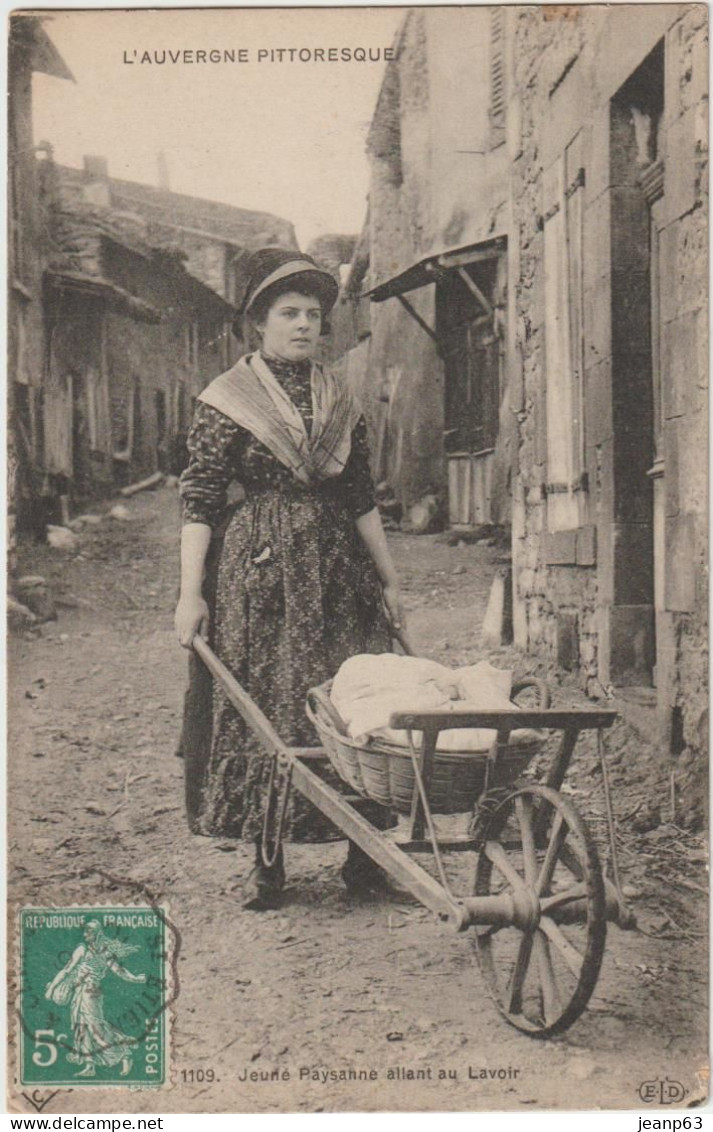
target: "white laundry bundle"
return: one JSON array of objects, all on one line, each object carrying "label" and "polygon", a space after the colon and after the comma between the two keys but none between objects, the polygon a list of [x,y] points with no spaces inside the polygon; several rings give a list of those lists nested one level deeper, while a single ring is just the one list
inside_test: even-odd
[{"label": "white laundry bundle", "polygon": [[[340,668],[332,684],[331,700],[347,727],[349,736],[359,744],[366,743],[369,737],[381,738],[400,746],[408,746],[408,732],[389,728],[389,719],[394,712],[413,712],[429,710],[451,711],[467,707],[473,710],[517,709],[511,701],[512,675],[510,671],[497,669],[485,661],[457,669],[451,669],[429,660],[392,654],[375,655],[363,654],[348,659]],[[495,742],[496,732],[491,729],[461,729],[442,730],[436,748],[441,751],[489,751]],[[511,733],[510,742],[527,742],[540,737],[539,732],[519,729]],[[421,732],[413,732],[415,745],[421,742]]]}]

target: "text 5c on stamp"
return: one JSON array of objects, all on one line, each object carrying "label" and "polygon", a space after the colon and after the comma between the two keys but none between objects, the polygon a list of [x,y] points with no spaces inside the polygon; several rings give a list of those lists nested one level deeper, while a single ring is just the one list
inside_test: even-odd
[{"label": "text 5c on stamp", "polygon": [[20,1077],[22,1085],[162,1085],[166,1079],[170,991],[170,934],[164,911],[159,906],[23,907],[19,924],[20,942],[19,955]]}]

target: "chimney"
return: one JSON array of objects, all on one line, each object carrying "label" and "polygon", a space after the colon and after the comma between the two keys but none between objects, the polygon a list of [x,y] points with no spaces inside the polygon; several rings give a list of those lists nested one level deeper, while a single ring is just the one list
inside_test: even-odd
[{"label": "chimney", "polygon": [[164,151],[159,151],[157,155],[158,179],[158,187],[163,190],[170,191],[169,174],[167,159]]},{"label": "chimney", "polygon": [[86,202],[98,207],[111,208],[111,194],[109,180],[107,158],[100,156],[85,156],[83,160],[84,171],[83,184],[83,194]]}]

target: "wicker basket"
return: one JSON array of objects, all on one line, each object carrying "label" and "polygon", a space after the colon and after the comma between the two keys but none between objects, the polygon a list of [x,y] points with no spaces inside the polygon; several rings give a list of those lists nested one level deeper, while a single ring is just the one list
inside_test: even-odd
[{"label": "wicker basket", "polygon": [[[306,711],[336,772],[356,792],[400,813],[410,814],[415,782],[415,776],[409,750],[381,739],[371,739],[366,746],[361,746],[348,736],[346,727],[330,699],[331,681],[308,691]],[[534,737],[502,747],[495,759],[492,752],[436,752],[428,797],[432,812],[446,814],[470,812],[485,788],[487,763],[491,762],[488,786],[493,787],[510,783],[517,777],[541,748],[542,738]],[[546,684],[534,678],[527,678],[514,686],[513,696],[528,686],[536,690],[542,708],[549,706],[549,694]]]}]

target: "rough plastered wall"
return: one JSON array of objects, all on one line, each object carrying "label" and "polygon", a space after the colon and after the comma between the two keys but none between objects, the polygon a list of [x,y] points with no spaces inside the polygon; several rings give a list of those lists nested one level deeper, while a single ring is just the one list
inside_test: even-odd
[{"label": "rough plastered wall", "polygon": [[[410,10],[402,24],[396,61],[387,70],[368,140],[372,169],[370,192],[370,278],[372,286],[400,273],[424,256],[502,234],[507,224],[506,207],[508,188],[505,145],[490,153],[489,92],[489,9]],[[371,398],[388,405],[378,441],[381,471],[405,507],[430,490],[446,496],[446,464],[443,442],[444,412],[444,373],[434,342],[394,297],[371,307]],[[406,297],[430,327],[435,328],[435,289],[432,285],[409,292]],[[509,479],[504,472],[498,480],[506,497]],[[509,516],[509,499],[505,499],[500,511]]]},{"label": "rough plastered wall", "polygon": [[[425,17],[428,40],[429,84],[432,160],[432,219],[435,250],[483,241],[506,232],[509,170],[506,145],[496,143],[490,116],[491,8],[476,6],[433,7],[426,10]],[[511,20],[507,11],[503,18]]]},{"label": "rough plastered wall", "polygon": [[231,297],[229,293],[230,281],[228,276],[227,259],[228,249],[222,241],[203,235],[196,235],[180,231],[180,245],[187,255],[185,266],[187,270],[207,286],[229,301]]},{"label": "rough plastered wall", "polygon": [[[388,69],[369,138],[372,173],[370,189],[370,277],[373,285],[398,273],[424,255],[432,238],[431,215],[431,150],[426,26],[424,13],[414,9],[406,18],[398,59]],[[378,477],[388,481],[405,508],[427,492],[446,490],[442,443],[443,419],[443,383],[442,368],[432,340],[395,299],[372,305],[369,362],[369,400],[374,404],[368,415],[382,427],[373,437]],[[407,297],[431,328],[435,325],[435,298],[432,287],[412,292]]]}]

